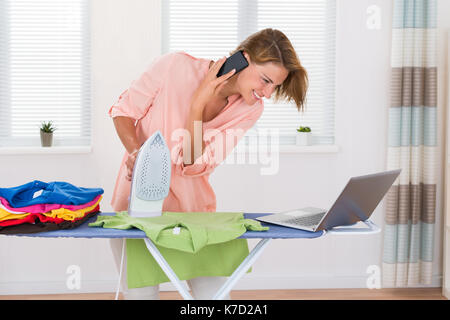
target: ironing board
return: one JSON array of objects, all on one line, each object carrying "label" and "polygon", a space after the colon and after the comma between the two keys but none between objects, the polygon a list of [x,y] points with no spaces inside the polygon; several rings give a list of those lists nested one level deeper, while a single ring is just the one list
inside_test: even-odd
[{"label": "ironing board", "polygon": [[[268,226],[270,230],[264,231],[248,231],[238,238],[253,239],[261,239],[244,260],[236,269],[223,286],[218,291],[214,296],[212,300],[221,300],[229,293],[231,289],[253,264],[267,246],[272,239],[312,239],[320,237],[326,234],[344,235],[357,234],[374,234],[379,232],[381,229],[369,220],[362,222],[365,226],[364,228],[350,226],[335,228],[324,231],[312,232],[260,222],[264,226]],[[125,230],[104,228],[100,227],[88,227],[89,223],[96,221],[96,216],[89,219],[84,223],[75,229],[51,231],[31,234],[22,234],[6,235],[10,236],[38,237],[49,238],[111,238],[134,239],[144,239],[146,245],[149,251],[174,285],[184,299],[190,300],[194,299],[154,244],[146,235],[144,231],[134,228]],[[120,285],[122,274],[125,248],[123,246],[119,277],[115,299],[117,300],[120,290]],[[259,216],[267,215],[271,213],[244,213],[244,218],[249,219],[253,219]],[[101,215],[115,215],[114,211],[98,214]]]}]

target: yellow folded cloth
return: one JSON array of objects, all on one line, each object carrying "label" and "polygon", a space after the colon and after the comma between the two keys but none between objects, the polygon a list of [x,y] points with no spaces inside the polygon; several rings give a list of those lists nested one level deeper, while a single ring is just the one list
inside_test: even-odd
[{"label": "yellow folded cloth", "polygon": [[[85,216],[87,212],[92,211],[99,204],[102,199],[102,195],[96,203],[91,206],[74,211],[64,208],[55,209],[45,213],[40,213],[46,216],[54,218],[61,218],[65,220],[71,221]],[[0,208],[0,221],[15,219],[22,219],[26,217],[32,213],[15,214]]]}]

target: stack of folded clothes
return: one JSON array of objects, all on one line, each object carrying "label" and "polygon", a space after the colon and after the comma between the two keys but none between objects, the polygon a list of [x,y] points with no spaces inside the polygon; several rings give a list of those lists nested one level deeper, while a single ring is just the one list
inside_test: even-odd
[{"label": "stack of folded clothes", "polygon": [[48,183],[36,180],[16,187],[6,188],[0,188],[0,234],[14,234],[33,233],[65,229],[71,229],[80,225],[88,219],[100,212],[100,202],[104,191],[100,188],[86,188],[78,187],[66,182],[52,182]]}]

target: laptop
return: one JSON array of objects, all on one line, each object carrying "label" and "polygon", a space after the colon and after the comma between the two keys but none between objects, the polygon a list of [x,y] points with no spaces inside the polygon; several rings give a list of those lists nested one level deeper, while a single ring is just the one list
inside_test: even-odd
[{"label": "laptop", "polygon": [[262,216],[254,219],[264,222],[313,232],[330,229],[339,226],[352,225],[358,222],[367,220],[381,201],[400,173],[401,169],[394,170],[350,178],[347,184],[331,208],[328,210],[312,207],[307,207],[269,215]]}]

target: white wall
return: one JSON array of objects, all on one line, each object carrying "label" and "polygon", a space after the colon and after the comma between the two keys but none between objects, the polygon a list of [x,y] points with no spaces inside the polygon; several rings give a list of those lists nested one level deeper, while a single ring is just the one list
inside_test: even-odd
[{"label": "white wall", "polygon": [[[261,165],[221,165],[210,178],[217,197],[217,211],[274,212],[310,205],[324,207],[330,206],[350,176],[382,171],[386,168],[387,128],[387,108],[389,104],[391,12],[391,0],[338,0],[337,57],[336,137],[340,151],[336,153],[299,153],[280,154],[278,174],[269,176],[260,174]],[[15,186],[37,178],[45,181],[64,180],[80,186],[103,187],[105,192],[101,210],[110,211],[110,201],[123,149],[106,111],[119,95],[142,71],[146,64],[160,53],[160,1],[92,0],[93,131],[93,152],[88,154],[1,155],[0,177],[2,186]],[[381,265],[382,251],[382,234],[370,236],[329,236],[314,240],[274,240],[255,264],[252,273],[244,276],[234,289],[317,288],[365,288],[367,279],[366,268],[371,265]],[[105,292],[114,290],[117,274],[107,240],[22,238],[9,236],[0,236],[0,294],[69,292],[65,284],[67,278],[66,269],[69,265],[79,265],[82,272],[82,288],[77,292]],[[442,271],[441,227],[436,227],[433,286],[440,286]],[[366,29],[367,7],[374,4],[381,8],[381,30]],[[440,226],[442,218],[442,179],[439,180],[436,226]],[[439,20],[441,25],[450,24],[442,19],[450,13],[450,3],[440,0]],[[372,217],[382,227],[384,204],[380,204]],[[443,93],[439,93],[439,105],[444,106]],[[162,289],[174,289],[170,284],[164,284]],[[248,242],[252,248],[257,240],[252,240]],[[438,62],[443,63],[443,57],[440,53]],[[444,79],[441,73],[439,77],[440,85]],[[438,141],[442,144],[442,133]]]}]

